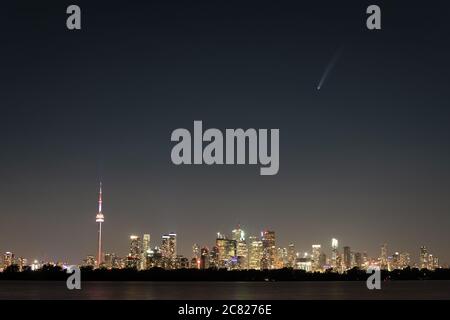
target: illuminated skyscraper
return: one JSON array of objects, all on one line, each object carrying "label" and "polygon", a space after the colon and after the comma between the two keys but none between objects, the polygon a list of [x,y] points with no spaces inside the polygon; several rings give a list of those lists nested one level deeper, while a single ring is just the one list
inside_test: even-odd
[{"label": "illuminated skyscraper", "polygon": [[217,233],[216,245],[218,252],[218,268],[225,268],[230,269],[234,268],[237,263],[236,252],[236,241],[228,239],[221,233]]},{"label": "illuminated skyscraper", "polygon": [[10,266],[14,264],[15,264],[15,258],[14,253],[10,252],[6,252],[3,256],[3,269],[5,269]]},{"label": "illuminated skyscraper", "polygon": [[98,244],[97,263],[97,267],[100,267],[102,263],[102,224],[104,221],[104,216],[102,212],[102,183],[100,182],[99,192],[98,207],[98,212],[96,216],[96,221],[99,225],[98,234]]},{"label": "illuminated skyscraper", "polygon": [[363,265],[363,254],[359,252],[355,252],[354,254],[353,252],[354,262],[352,263],[352,267],[356,267],[361,269]]},{"label": "illuminated skyscraper", "polygon": [[321,271],[327,263],[327,258],[325,253],[321,252],[319,256],[319,267]]},{"label": "illuminated skyscraper", "polygon": [[151,249],[150,242],[150,234],[145,234],[143,235],[142,250],[142,255],[140,263],[141,263],[141,269],[147,269],[146,260],[147,262],[147,257]]},{"label": "illuminated skyscraper", "polygon": [[177,252],[176,237],[177,235],[174,233],[170,233],[167,235],[163,235],[162,238],[161,252],[163,259],[164,264],[164,268],[169,269],[174,269],[176,265]]},{"label": "illuminated skyscraper", "polygon": [[331,244],[332,251],[331,260],[332,267],[335,268],[339,267],[338,264],[338,240],[334,238],[333,237]]},{"label": "illuminated skyscraper", "polygon": [[352,268],[352,262],[351,251],[349,246],[345,246],[343,249],[344,253],[343,256],[343,260],[344,268],[347,270]]},{"label": "illuminated skyscraper", "polygon": [[261,263],[263,255],[263,243],[258,238],[254,236],[250,236],[249,239],[249,269],[261,270]]},{"label": "illuminated skyscraper", "polygon": [[296,254],[295,250],[295,246],[292,242],[288,247],[288,251],[287,256],[288,254],[287,261],[288,259],[287,267],[292,268],[296,267],[295,266]]},{"label": "illuminated skyscraper", "polygon": [[209,267],[209,251],[207,247],[203,247],[201,250],[200,265],[200,269],[208,269]]},{"label": "illuminated skyscraper", "polygon": [[236,244],[236,252],[237,266],[235,266],[239,269],[247,269],[248,267],[248,250],[246,241],[245,236],[245,232],[241,229],[239,225],[238,225],[236,229],[232,230],[232,239]]},{"label": "illuminated skyscraper", "polygon": [[262,269],[274,269],[275,267],[276,252],[275,241],[275,232],[266,230],[261,232],[261,236],[262,240],[263,248]]},{"label": "illuminated skyscraper", "polygon": [[219,255],[219,251],[217,246],[214,246],[210,252],[210,268],[212,268],[217,269],[219,265],[218,260]]},{"label": "illuminated skyscraper", "polygon": [[428,268],[428,254],[427,250],[425,246],[422,246],[420,249],[420,267],[421,269],[425,269]]},{"label": "illuminated skyscraper", "polygon": [[142,254],[141,241],[140,237],[135,235],[131,235],[130,238],[130,249],[129,253],[127,257],[127,267],[129,268],[133,268],[140,269],[141,267],[140,261],[142,257]]},{"label": "illuminated skyscraper", "polygon": [[312,245],[312,254],[311,259],[312,267],[312,271],[319,271],[322,269],[323,265],[320,261],[321,247],[321,245],[317,244],[316,245]]}]

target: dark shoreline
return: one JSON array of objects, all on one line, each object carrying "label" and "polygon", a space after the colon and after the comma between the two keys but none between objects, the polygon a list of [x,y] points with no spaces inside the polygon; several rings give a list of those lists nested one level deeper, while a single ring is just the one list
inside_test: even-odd
[{"label": "dark shoreline", "polygon": [[[81,268],[81,276],[84,281],[257,281],[365,281],[370,275],[364,270],[352,269],[342,274],[329,271],[321,273],[306,272],[302,270],[285,269],[273,270],[237,270],[233,271],[210,269],[205,270],[191,269],[166,270],[158,268],[140,271],[133,269],[114,269],[110,270],[104,269]],[[381,280],[450,280],[450,269],[439,269],[433,270],[410,268],[390,271],[384,270],[381,271]],[[0,273],[0,280],[67,280],[68,274],[59,267],[47,266],[42,269],[37,271],[31,271],[29,270],[21,272],[11,271]]]}]

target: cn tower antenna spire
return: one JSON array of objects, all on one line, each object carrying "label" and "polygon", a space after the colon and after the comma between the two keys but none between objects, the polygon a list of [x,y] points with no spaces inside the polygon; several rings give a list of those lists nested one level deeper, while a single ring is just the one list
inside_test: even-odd
[{"label": "cn tower antenna spire", "polygon": [[102,263],[102,224],[104,221],[104,216],[102,212],[102,182],[100,181],[99,191],[98,208],[98,212],[96,216],[96,221],[99,225],[98,234],[98,246],[97,263],[97,267],[100,267]]}]

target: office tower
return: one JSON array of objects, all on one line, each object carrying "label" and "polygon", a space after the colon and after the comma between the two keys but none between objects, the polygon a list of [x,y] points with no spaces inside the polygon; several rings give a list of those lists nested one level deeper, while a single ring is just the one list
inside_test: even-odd
[{"label": "office tower", "polygon": [[391,269],[393,270],[400,269],[400,253],[396,252],[395,251],[392,255],[391,265]]},{"label": "office tower", "polygon": [[312,271],[320,271],[325,263],[321,264],[320,258],[321,252],[321,245],[319,244],[314,244],[316,245],[312,245],[312,249],[311,262]]},{"label": "office tower", "polygon": [[10,252],[6,252],[3,256],[3,269],[5,269],[10,266],[14,264],[15,262],[15,258],[14,253]]},{"label": "office tower", "polygon": [[241,270],[243,269],[247,269],[248,267],[248,250],[246,241],[245,236],[245,232],[240,228],[239,224],[236,229],[232,230],[232,239],[236,244],[236,264],[237,262],[236,268]]},{"label": "office tower", "polygon": [[292,242],[288,247],[287,258],[287,267],[290,268],[294,268],[295,264],[296,255],[295,250],[295,246]]},{"label": "office tower", "polygon": [[420,249],[420,267],[421,269],[425,269],[428,268],[428,254],[427,250],[425,246],[422,246]]},{"label": "office tower", "polygon": [[223,268],[232,269],[237,266],[236,249],[236,241],[228,239],[222,234],[218,232],[216,240],[216,246],[218,250],[218,268]]},{"label": "office tower", "polygon": [[200,246],[199,248],[198,244],[194,244],[192,248],[193,256],[195,258],[199,258],[201,254],[200,250]]},{"label": "office tower", "polygon": [[258,238],[254,236],[250,236],[249,239],[249,269],[260,270],[261,268],[261,263],[263,255],[263,243]]},{"label": "office tower", "polygon": [[191,264],[191,268],[200,268],[200,258],[201,254],[200,247],[196,244],[194,244],[192,248],[192,255]]},{"label": "office tower", "polygon": [[217,269],[219,265],[218,260],[219,255],[219,251],[217,246],[213,246],[212,250],[210,252],[210,268],[212,268]]},{"label": "office tower", "polygon": [[332,258],[331,264],[333,268],[337,268],[338,266],[338,240],[334,238],[333,237],[331,244],[332,251],[331,260]]},{"label": "office tower", "polygon": [[200,269],[209,269],[209,251],[207,247],[203,247],[201,250],[200,265]]},{"label": "office tower", "polygon": [[112,269],[112,254],[110,253],[105,253],[104,256],[103,262],[103,266],[108,269]]},{"label": "office tower", "polygon": [[327,264],[327,257],[325,253],[321,252],[319,256],[319,270],[323,270],[324,266],[328,265]]},{"label": "office tower", "polygon": [[347,270],[352,268],[352,256],[351,251],[349,246],[344,246],[343,249],[343,261],[344,269]]},{"label": "office tower", "polygon": [[434,255],[432,254],[428,254],[428,263],[427,268],[430,270],[434,270]]},{"label": "office tower", "polygon": [[164,261],[161,249],[158,247],[153,248],[155,249],[150,249],[149,253],[146,260],[147,269],[154,268],[163,268],[165,264]]},{"label": "office tower", "polygon": [[277,248],[276,252],[275,263],[275,269],[281,269],[288,266],[288,252],[287,248]]},{"label": "office tower", "polygon": [[100,182],[99,192],[98,207],[98,212],[96,216],[96,221],[99,225],[98,234],[98,244],[97,263],[97,267],[100,267],[102,263],[102,224],[104,221],[104,216],[102,212],[102,183]]},{"label": "office tower", "polygon": [[168,235],[164,235],[162,236],[162,240],[161,251],[164,262],[164,268],[169,269],[174,269],[176,264],[177,251],[176,240],[176,234],[174,233],[169,233]]},{"label": "office tower", "polygon": [[381,247],[380,265],[381,269],[385,270],[388,269],[388,259],[387,261],[388,255],[388,251],[387,244],[383,244]]},{"label": "office tower", "polygon": [[369,264],[369,260],[368,257],[367,252],[363,252],[362,255],[362,268],[365,269],[367,268]]},{"label": "office tower", "polygon": [[141,265],[141,269],[147,269],[146,260],[147,262],[147,255],[148,255],[151,248],[150,243],[150,234],[143,234],[142,249]]},{"label": "office tower", "polygon": [[189,259],[183,256],[177,256],[177,261],[178,259],[177,265],[177,269],[188,269],[189,267]]},{"label": "office tower", "polygon": [[140,263],[142,251],[141,245],[141,241],[140,237],[135,235],[131,235],[130,238],[130,249],[129,253],[127,257],[127,267],[130,268],[140,269],[141,265]]},{"label": "office tower", "polygon": [[352,267],[356,267],[360,269],[362,268],[363,264],[363,255],[359,252],[354,252],[353,254],[354,260],[354,264],[353,262]]},{"label": "office tower", "polygon": [[23,257],[19,257],[17,260],[18,265],[19,269],[20,272],[24,271],[28,266],[28,261],[27,259]]},{"label": "office tower", "polygon": [[274,269],[275,267],[276,250],[275,243],[275,232],[266,230],[261,232],[261,236],[262,240],[263,248],[262,269]]},{"label": "office tower", "polygon": [[398,267],[401,269],[408,268],[406,267],[410,266],[410,257],[409,253],[405,252],[401,252],[399,256],[399,263]]},{"label": "office tower", "polygon": [[439,258],[438,257],[434,257],[433,262],[433,270],[436,269],[440,268],[439,262]]}]

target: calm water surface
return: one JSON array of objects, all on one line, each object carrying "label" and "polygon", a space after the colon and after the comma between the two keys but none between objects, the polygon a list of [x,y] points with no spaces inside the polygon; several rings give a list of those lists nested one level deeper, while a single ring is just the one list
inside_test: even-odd
[{"label": "calm water surface", "polygon": [[450,281],[400,281],[382,282],[382,290],[367,290],[365,282],[94,282],[82,282],[82,290],[67,290],[65,282],[53,281],[0,281],[0,299],[179,299],[183,300],[190,299],[206,300],[211,299],[266,299],[270,300],[283,299],[431,299],[450,299]]}]

